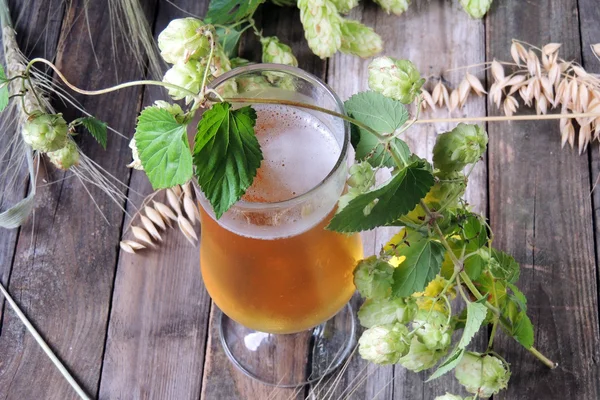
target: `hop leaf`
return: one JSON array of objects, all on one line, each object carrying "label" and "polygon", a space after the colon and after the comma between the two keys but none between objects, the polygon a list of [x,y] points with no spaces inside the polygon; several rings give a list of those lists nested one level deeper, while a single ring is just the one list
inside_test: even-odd
[{"label": "hop leaf", "polygon": [[[170,68],[165,74],[163,78],[163,82],[179,86],[193,93],[199,93],[201,86],[204,73],[205,67],[200,61],[190,60],[186,63],[179,63]],[[192,101],[194,97],[185,92],[175,88],[169,88],[168,91],[169,95],[175,100],[185,99],[187,104]]]},{"label": "hop leaf", "polygon": [[415,336],[411,340],[409,352],[397,361],[402,365],[402,366],[414,372],[417,372],[431,368],[447,353],[447,351],[439,350],[431,350]]},{"label": "hop leaf", "polygon": [[388,14],[392,13],[398,15],[400,15],[405,12],[408,8],[412,0],[373,0],[378,4],[379,4],[384,11]]},{"label": "hop leaf", "polygon": [[388,297],[390,293],[392,282],[392,276],[394,268],[387,263],[380,260],[376,256],[372,256],[359,262],[354,271],[354,284],[362,297],[376,300]]},{"label": "hop leaf", "polygon": [[385,298],[380,300],[375,300],[369,299],[362,305],[357,314],[361,325],[368,328],[378,325],[390,324],[395,322],[406,323],[414,317],[417,308],[414,300],[401,298]]},{"label": "hop leaf", "polygon": [[194,18],[173,19],[169,24],[160,34],[158,38],[158,46],[161,51],[161,55],[165,61],[171,64],[186,63],[190,60],[199,60],[210,52],[210,45],[209,40],[204,31],[204,24],[201,20]]},{"label": "hop leaf", "polygon": [[266,0],[210,0],[209,7],[206,17],[207,22],[209,21],[214,24],[225,25],[241,20],[246,17],[251,16],[256,11],[257,7]]},{"label": "hop leaf", "polygon": [[442,134],[437,137],[433,152],[433,157],[434,167],[447,173],[454,171],[460,171],[468,164],[477,162],[485,152],[488,141],[487,133],[483,129],[477,125],[469,125],[461,123],[451,131]]},{"label": "hop leaf", "polygon": [[331,1],[335,6],[340,13],[347,13],[353,8],[357,6],[359,2],[359,0],[331,0]]},{"label": "hop leaf", "polygon": [[270,37],[261,38],[262,50],[262,63],[272,63],[289,65],[297,67],[298,66],[298,62],[291,49],[288,45],[281,43],[277,37],[274,36]]},{"label": "hop leaf", "polygon": [[390,324],[377,326],[367,329],[362,335],[358,342],[359,346],[359,353],[363,359],[370,361],[377,364],[395,364],[408,350],[408,329],[400,323]]},{"label": "hop leaf", "polygon": [[368,85],[371,89],[381,93],[385,96],[395,99],[405,104],[412,103],[418,94],[425,80],[421,78],[419,72],[412,62],[405,60],[398,60],[388,57],[378,57],[371,62],[368,67],[369,73]]},{"label": "hop leaf", "polygon": [[47,155],[50,161],[58,168],[63,170],[67,170],[73,166],[79,164],[80,154],[76,144],[73,140],[68,140],[66,146],[61,149],[52,152],[48,152]]},{"label": "hop leaf", "polygon": [[308,44],[314,54],[324,59],[333,55],[341,47],[342,35],[341,28],[342,22],[342,18],[339,14],[333,2],[329,0],[299,0],[298,5],[301,21],[303,25]]},{"label": "hop leaf", "polygon": [[484,355],[472,352],[466,352],[461,361],[455,369],[455,376],[468,392],[476,394],[481,398],[488,398],[494,394],[507,387],[510,376],[510,372],[504,362],[500,359],[491,355]]},{"label": "hop leaf", "polygon": [[491,6],[493,0],[460,0],[460,3],[467,13],[473,18],[479,19],[483,17],[487,13]]},{"label": "hop leaf", "polygon": [[160,100],[156,100],[154,104],[157,108],[166,110],[173,116],[178,123],[182,124],[186,124],[190,121],[190,116],[185,113],[179,104],[172,104],[165,101]]},{"label": "hop leaf", "polygon": [[342,34],[340,51],[365,58],[371,57],[381,52],[383,48],[383,42],[380,36],[377,34],[370,28],[354,20],[343,20],[341,27]]},{"label": "hop leaf", "polygon": [[22,136],[24,141],[31,146],[33,150],[44,152],[50,152],[58,150],[66,146],[68,138],[68,126],[61,114],[48,114],[38,113],[32,115],[22,128]]}]

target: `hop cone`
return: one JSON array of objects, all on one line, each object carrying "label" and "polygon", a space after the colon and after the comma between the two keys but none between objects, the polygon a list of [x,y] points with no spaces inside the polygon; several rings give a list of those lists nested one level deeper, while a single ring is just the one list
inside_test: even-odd
[{"label": "hop cone", "polygon": [[[199,93],[201,86],[205,67],[199,62],[194,60],[190,60],[186,63],[179,63],[170,68],[165,74],[162,81],[168,83],[184,88],[193,93]],[[186,103],[190,103],[194,97],[183,91],[175,88],[169,88],[168,93],[175,100],[186,99]]]},{"label": "hop cone", "polygon": [[398,15],[400,15],[405,12],[408,8],[410,4],[411,0],[373,0],[378,4],[379,4],[384,11],[388,14],[392,13]]},{"label": "hop cone", "polygon": [[66,121],[63,119],[62,114],[40,114],[33,114],[23,127],[22,132],[23,140],[32,147],[33,150],[44,152],[50,152],[58,150],[62,148],[67,144],[68,136],[68,129]]},{"label": "hop cone", "polygon": [[78,149],[76,145],[72,140],[68,140],[66,146],[61,149],[52,152],[46,153],[50,161],[58,168],[63,170],[67,170],[73,166],[79,164],[80,155]]},{"label": "hop cone", "polygon": [[160,100],[156,100],[154,104],[157,107],[165,110],[175,117],[176,120],[180,123],[187,123],[189,118],[183,110],[179,104],[172,104],[165,101]]},{"label": "hop cone", "polygon": [[365,58],[371,57],[382,51],[383,47],[383,42],[380,36],[377,34],[370,28],[354,20],[343,20],[341,27],[342,37],[340,50],[345,53],[356,55]]},{"label": "hop cone", "polygon": [[374,256],[372,256],[359,262],[354,271],[354,282],[357,289],[362,296],[366,298],[377,299],[382,299],[386,297],[390,294],[393,277],[394,268],[387,263],[379,260]]},{"label": "hop cone", "polygon": [[460,3],[467,13],[473,18],[479,19],[483,17],[487,13],[491,6],[493,0],[460,0]]},{"label": "hop cone", "polygon": [[488,141],[487,133],[477,125],[460,124],[450,132],[444,133],[438,136],[433,151],[433,157],[434,167],[446,173],[453,171],[460,171],[468,164],[477,162],[485,152]]},{"label": "hop cone", "polygon": [[371,89],[380,93],[387,97],[395,99],[405,104],[411,103],[415,98],[419,92],[424,82],[421,78],[419,72],[412,62],[405,60],[398,60],[388,57],[378,57],[371,62],[369,66],[369,77],[368,82]]},{"label": "hop cone", "polygon": [[273,36],[274,37],[266,37],[261,39],[262,49],[262,63],[272,63],[289,65],[297,67],[298,66],[298,62],[291,49],[290,46],[280,42],[278,38]]},{"label": "hop cone", "polygon": [[[444,395],[435,397],[435,399],[433,400],[463,400],[463,398],[460,396],[448,393],[447,393]],[[467,398],[464,399],[465,400],[470,400],[473,398],[469,397]]]},{"label": "hop cone", "polygon": [[481,398],[488,398],[506,388],[510,377],[510,373],[502,360],[492,355],[484,355],[472,352],[468,352],[463,357],[458,365],[455,369],[455,376],[460,383],[465,387],[468,392],[476,394]]},{"label": "hop cone", "polygon": [[412,328],[416,330],[416,336],[428,349],[436,351],[446,352],[451,344],[452,329],[447,324],[447,317],[445,314],[435,310],[429,312],[429,310],[420,310],[412,323]]},{"label": "hop cone", "polygon": [[158,45],[161,51],[161,55],[165,61],[172,64],[180,63],[185,63],[191,59],[198,60],[208,54],[210,49],[210,44],[208,38],[201,29],[204,25],[202,21],[194,18],[182,18],[173,20],[168,25],[160,34],[158,38]]},{"label": "hop cone", "polygon": [[332,2],[340,13],[347,13],[353,8],[357,6],[359,2],[359,0],[331,0]]},{"label": "hop cone", "polygon": [[308,45],[315,54],[322,58],[326,58],[331,56],[341,47],[342,35],[341,31],[342,19],[337,10],[333,2],[329,0],[299,0],[298,5],[301,21],[303,25]]},{"label": "hop cone", "polygon": [[369,328],[378,325],[390,324],[395,322],[406,323],[414,317],[416,312],[416,305],[413,299],[409,299],[397,298],[393,299],[385,298],[387,299],[376,300],[368,299],[361,307],[357,314],[362,326]]},{"label": "hop cone", "polygon": [[402,366],[414,372],[418,372],[433,367],[448,351],[439,351],[430,349],[415,336],[414,336],[411,341],[409,352],[397,361],[402,365]]},{"label": "hop cone", "polygon": [[407,352],[408,348],[407,338],[408,330],[404,325],[398,323],[376,326],[366,330],[362,335],[358,342],[359,346],[359,353],[363,359],[370,361],[377,364],[394,364]]}]

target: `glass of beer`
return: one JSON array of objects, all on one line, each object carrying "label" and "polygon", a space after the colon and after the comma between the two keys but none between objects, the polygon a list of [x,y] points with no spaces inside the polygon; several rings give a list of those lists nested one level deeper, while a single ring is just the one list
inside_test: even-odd
[{"label": "glass of beer", "polygon": [[350,139],[350,130],[347,122],[324,113],[290,105],[254,103],[266,99],[307,103],[344,114],[343,104],[334,92],[318,78],[297,68],[271,64],[256,64],[233,70],[212,82],[210,87],[225,97],[255,99],[246,103],[233,103],[236,108],[250,103],[257,113],[255,131],[265,157],[252,184],[240,201],[217,221],[208,201],[200,195],[202,232],[201,245],[201,270],[205,285],[214,302],[222,312],[219,329],[225,352],[237,367],[250,376],[268,384],[289,387],[317,381],[340,365],[352,350],[355,340],[355,325],[354,314],[348,303],[355,290],[353,282],[353,268],[364,255],[359,235],[344,235],[324,229],[337,208],[336,204],[346,185]]}]

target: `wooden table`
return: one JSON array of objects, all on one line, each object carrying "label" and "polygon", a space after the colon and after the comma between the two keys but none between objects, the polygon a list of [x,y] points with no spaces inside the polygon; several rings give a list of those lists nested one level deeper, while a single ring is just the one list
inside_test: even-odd
[{"label": "wooden table", "polygon": [[[205,290],[200,276],[198,251],[176,231],[169,233],[161,252],[151,251],[135,256],[118,251],[118,243],[128,218],[98,190],[90,190],[109,221],[105,221],[78,181],[61,172],[41,166],[39,183],[61,180],[38,188],[36,215],[19,230],[0,231],[0,279],[53,348],[89,393],[100,399],[303,399],[306,394],[263,386],[240,374],[228,361],[215,334],[217,312]],[[468,201],[488,215],[496,235],[495,246],[513,254],[522,266],[521,286],[529,299],[529,314],[536,327],[536,347],[561,365],[551,372],[505,335],[499,335],[494,348],[512,364],[513,376],[509,389],[496,397],[500,399],[569,399],[594,400],[600,398],[600,348],[598,290],[599,191],[589,194],[600,170],[598,147],[579,157],[572,149],[561,149],[557,122],[489,123],[489,155],[469,181]],[[456,1],[416,1],[403,17],[388,16],[367,0],[350,15],[373,27],[384,37],[386,54],[414,61],[424,75],[440,76],[453,88],[460,82],[461,72],[444,72],[449,69],[494,59],[508,59],[511,37],[538,45],[560,41],[562,57],[582,62],[588,70],[600,72],[600,64],[593,56],[588,45],[600,41],[600,10],[596,0],[496,0],[489,15],[482,21],[470,20]],[[113,50],[108,29],[109,11],[106,0],[90,1],[89,26],[81,11],[84,0],[73,0],[70,8],[61,0],[11,0],[20,43],[27,55],[53,57],[69,79],[79,87],[100,88],[122,81],[144,77],[122,45]],[[0,300],[0,398],[9,400],[72,399],[76,396],[7,305]],[[343,99],[366,88],[366,60],[339,54],[324,62],[310,53],[304,40],[296,9],[282,9],[269,5],[256,17],[267,35],[276,33],[295,50],[302,68],[325,79]],[[459,393],[459,384],[449,375],[427,385],[427,373],[413,374],[400,367],[373,367],[355,357],[330,398],[343,398],[347,387],[366,377],[351,399],[432,399],[446,391]],[[133,87],[109,96],[79,99],[88,110],[130,136],[140,107],[151,103],[160,92]],[[142,200],[132,192],[150,193],[146,177],[125,167],[130,158],[128,141],[112,135],[106,152],[90,138],[83,135],[77,140],[85,152],[117,177],[130,185],[132,202]],[[143,0],[145,11],[159,33],[171,19],[185,15],[165,0]],[[422,156],[430,152],[436,135],[445,125],[415,127],[407,140]],[[482,98],[475,98],[454,115],[497,115],[497,111]],[[373,254],[390,234],[383,230],[364,234],[365,248]],[[206,13],[207,0],[172,0],[177,5],[198,16]],[[257,43],[242,42],[242,56],[257,59]],[[6,205],[25,193],[0,193],[0,204]],[[482,334],[475,345],[483,349],[487,338]],[[76,116],[71,109],[64,111],[69,120]],[[96,47],[96,58],[91,51],[90,38]]]}]

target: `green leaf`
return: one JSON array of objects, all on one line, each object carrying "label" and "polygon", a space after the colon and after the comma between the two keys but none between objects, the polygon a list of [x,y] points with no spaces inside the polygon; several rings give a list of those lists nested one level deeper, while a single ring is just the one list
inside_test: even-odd
[{"label": "green leaf", "polygon": [[216,29],[218,40],[222,47],[226,55],[230,58],[237,57],[238,53],[238,45],[242,32],[233,28],[227,27],[220,27]]},{"label": "green leaf", "polygon": [[355,232],[369,230],[392,222],[412,210],[425,195],[433,184],[433,175],[426,168],[425,163],[419,161],[411,164],[399,171],[383,185],[375,189],[360,195],[353,199],[333,217],[327,228],[339,232]]},{"label": "green leaf", "polygon": [[168,188],[178,184],[185,184],[193,175],[192,158],[186,132],[186,125],[179,123],[172,114],[166,110],[155,107],[148,107],[141,112],[134,136],[140,159],[147,175],[154,189]]},{"label": "green leaf", "polygon": [[464,348],[457,347],[453,351],[440,365],[436,371],[431,376],[426,382],[434,380],[442,376],[453,369],[458,365],[462,358],[465,352]]},{"label": "green leaf", "polygon": [[464,240],[470,244],[469,250],[473,251],[474,250],[480,248],[485,245],[488,241],[488,237],[487,230],[484,224],[480,221],[480,216],[472,214],[466,217],[466,221],[462,225],[462,236]]},{"label": "green leaf", "polygon": [[514,338],[523,346],[528,349],[532,347],[534,343],[534,330],[533,325],[528,317],[524,311],[521,311],[517,316],[513,322],[513,328],[511,333]]},{"label": "green leaf", "polygon": [[[377,92],[369,91],[356,94],[345,102],[345,108],[349,116],[363,123],[379,133],[392,133],[403,125],[408,119],[408,113],[405,106],[398,101],[388,98]],[[394,167],[394,161],[383,145],[374,135],[365,130],[352,125],[352,143],[356,151],[355,158],[359,160],[367,160],[375,167],[381,166]],[[410,154],[407,145],[401,140],[396,138],[393,142],[406,159]]]},{"label": "green leaf", "polygon": [[466,272],[470,279],[474,280],[478,279],[482,272],[484,267],[485,263],[484,259],[478,254],[473,254],[464,260],[464,267]]},{"label": "green leaf", "polygon": [[230,103],[217,103],[209,110],[205,112],[198,126],[198,132],[196,136],[194,152],[194,163],[199,184],[213,207],[216,217],[220,218],[231,206],[241,198],[247,189],[251,185],[263,158],[259,144],[254,132],[254,127],[256,120],[256,112],[248,106],[233,111]]},{"label": "green leaf", "polygon": [[252,15],[260,4],[266,0],[211,0],[209,6],[208,11],[206,15],[205,22],[213,24],[225,25],[235,22]]},{"label": "green leaf", "polygon": [[514,284],[518,281],[520,274],[520,267],[513,257],[501,251],[492,248],[491,257],[497,262],[490,262],[490,272],[497,278],[502,279]]},{"label": "green leaf", "polygon": [[440,271],[445,249],[440,243],[424,237],[421,240],[411,243],[410,246],[405,246],[401,249],[397,249],[397,255],[407,257],[394,271],[392,290],[394,295],[400,297],[406,297],[410,296],[414,293],[423,291],[427,285]]},{"label": "green leaf", "polygon": [[472,302],[467,304],[467,318],[463,333],[458,345],[459,348],[464,349],[468,346],[474,336],[479,330],[482,324],[486,317],[487,313],[487,308],[482,304],[476,302]]},{"label": "green leaf", "polygon": [[104,122],[91,116],[75,119],[74,123],[80,124],[84,126],[88,131],[104,149],[106,149],[107,143],[107,124]]},{"label": "green leaf", "polygon": [[509,298],[516,302],[519,307],[522,311],[527,311],[527,300],[525,296],[520,290],[518,287],[511,283],[507,283],[507,287],[510,288],[513,293],[511,296],[509,293]]},{"label": "green leaf", "polygon": [[0,82],[2,85],[0,88],[0,112],[4,111],[8,105],[9,101],[9,98],[8,81],[5,74],[4,68],[0,64]]}]

